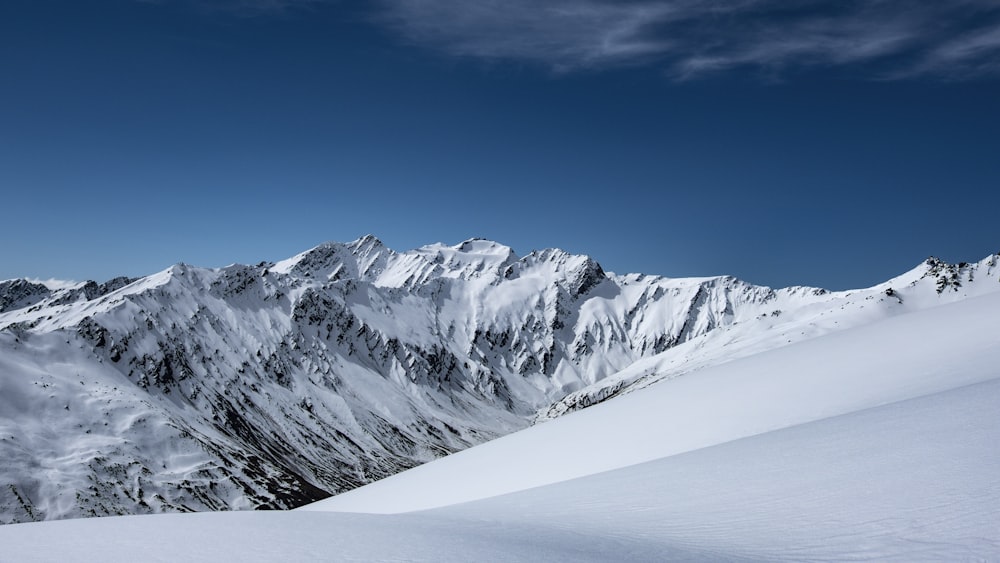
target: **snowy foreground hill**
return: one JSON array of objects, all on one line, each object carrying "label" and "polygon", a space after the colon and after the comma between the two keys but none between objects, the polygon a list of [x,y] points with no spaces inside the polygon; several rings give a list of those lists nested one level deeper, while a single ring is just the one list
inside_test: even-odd
[{"label": "snowy foreground hill", "polygon": [[[979,296],[874,320],[868,323],[692,371],[526,429],[295,511],[180,514],[72,520],[0,526],[0,561],[99,561],[588,561],[640,560],[719,561],[994,561],[1000,559],[1000,319],[1000,292],[984,291]],[[669,351],[646,363],[667,368]]]}]

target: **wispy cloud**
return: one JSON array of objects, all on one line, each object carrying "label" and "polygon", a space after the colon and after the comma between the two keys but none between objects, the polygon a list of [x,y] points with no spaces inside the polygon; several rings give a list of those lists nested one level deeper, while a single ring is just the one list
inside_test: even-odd
[{"label": "wispy cloud", "polygon": [[583,0],[540,2],[528,0],[451,2],[442,0],[408,1],[385,1],[381,21],[414,42],[434,46],[456,55],[495,59],[511,59],[538,62],[558,68],[570,68],[629,62],[662,52],[670,48],[644,29],[649,25],[669,19],[673,8],[668,4],[637,4]]},{"label": "wispy cloud", "polygon": [[893,78],[930,75],[948,78],[966,78],[999,73],[1000,65],[1000,0],[945,0],[930,2],[891,0],[804,0],[793,3],[771,0],[380,0],[378,21],[413,44],[430,47],[455,56],[536,63],[560,71],[598,69],[631,64],[660,64],[679,80],[737,68],[757,68],[772,72],[794,68],[827,67],[862,67],[867,76]]},{"label": "wispy cloud", "polygon": [[919,66],[912,69],[911,73],[928,72],[945,72],[953,78],[966,78],[985,74],[994,75],[1000,74],[1000,26],[988,26],[955,37],[935,46],[921,62]]}]

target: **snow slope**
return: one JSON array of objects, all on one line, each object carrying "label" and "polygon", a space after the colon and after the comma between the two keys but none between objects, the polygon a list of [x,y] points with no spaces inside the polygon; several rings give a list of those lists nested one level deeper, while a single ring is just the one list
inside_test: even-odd
[{"label": "snow slope", "polygon": [[296,511],[144,516],[22,524],[0,527],[0,561],[58,561],[84,558],[107,561],[147,560],[342,561],[585,561],[589,560],[782,561],[875,560],[884,561],[987,561],[1000,559],[1000,424],[996,420],[1000,398],[1000,294],[988,294],[960,302],[897,316],[669,379]]}]

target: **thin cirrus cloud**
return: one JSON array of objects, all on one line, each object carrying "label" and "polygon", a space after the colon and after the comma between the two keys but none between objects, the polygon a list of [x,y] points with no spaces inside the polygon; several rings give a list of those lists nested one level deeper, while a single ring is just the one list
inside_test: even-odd
[{"label": "thin cirrus cloud", "polygon": [[838,67],[861,69],[868,77],[886,79],[932,76],[944,79],[963,79],[998,75],[1000,65],[1000,0],[946,0],[927,2],[892,0],[807,0],[791,3],[780,0],[547,0],[380,0],[375,20],[412,44],[433,48],[450,55],[488,60],[535,63],[556,71],[599,70],[624,65],[659,64],[677,79],[688,79],[738,68],[750,68],[776,73],[795,68]]}]

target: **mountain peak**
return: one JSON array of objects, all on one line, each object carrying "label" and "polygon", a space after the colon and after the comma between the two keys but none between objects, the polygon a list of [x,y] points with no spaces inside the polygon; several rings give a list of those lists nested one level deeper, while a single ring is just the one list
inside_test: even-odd
[{"label": "mountain peak", "polygon": [[495,241],[483,238],[476,237],[465,240],[452,248],[458,251],[472,254],[489,255],[502,255],[506,257],[514,254],[513,250],[509,247]]},{"label": "mountain peak", "polygon": [[343,243],[329,242],[324,242],[310,249],[284,260],[275,263],[271,271],[284,274],[297,274],[312,277],[315,272],[330,269],[338,260],[339,253],[344,247]]},{"label": "mountain peak", "polygon": [[367,234],[347,244],[347,246],[356,249],[364,249],[368,250],[385,248],[384,243],[377,237],[371,234]]},{"label": "mountain peak", "polygon": [[0,282],[0,312],[2,312],[29,305],[39,301],[51,293],[51,289],[41,283],[34,283],[25,279],[13,279]]}]

